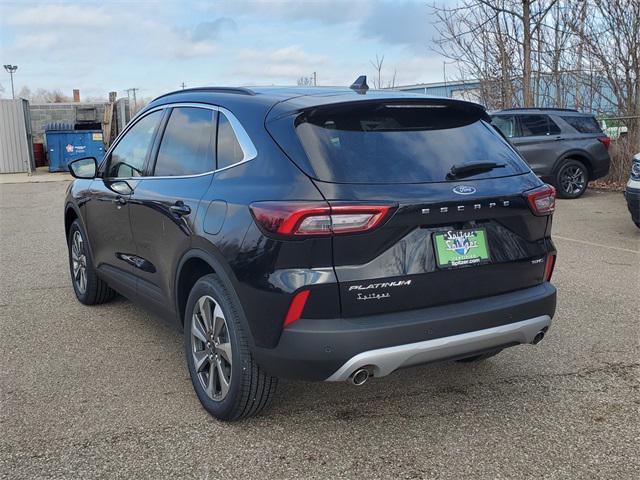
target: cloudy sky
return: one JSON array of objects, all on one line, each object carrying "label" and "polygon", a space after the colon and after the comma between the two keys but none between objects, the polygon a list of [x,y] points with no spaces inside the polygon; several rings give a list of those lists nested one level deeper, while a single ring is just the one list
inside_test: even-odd
[{"label": "cloudy sky", "polygon": [[[116,90],[121,96],[126,88],[140,88],[139,95],[147,97],[178,88],[183,81],[189,86],[212,85],[248,85],[295,84],[298,77],[309,76],[316,71],[319,85],[347,85],[360,74],[374,75],[369,61],[377,55],[385,55],[383,79],[390,79],[395,68],[399,85],[443,80],[443,59],[431,50],[436,33],[426,0],[349,0],[299,1],[262,0],[156,1],[148,0],[94,1],[80,0],[37,2],[25,0],[0,0],[0,59],[3,64],[11,63],[19,66],[15,79],[17,92],[25,85],[32,89],[59,89],[70,96],[72,88],[80,88],[84,97],[106,96],[106,92]],[[9,75],[1,70],[0,82],[4,88],[3,97],[10,95]]]}]

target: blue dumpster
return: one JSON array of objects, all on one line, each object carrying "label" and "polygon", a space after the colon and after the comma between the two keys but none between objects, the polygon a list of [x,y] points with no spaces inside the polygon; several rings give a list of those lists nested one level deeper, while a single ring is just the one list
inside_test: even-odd
[{"label": "blue dumpster", "polygon": [[104,152],[104,148],[102,132],[100,129],[88,130],[76,130],[73,125],[64,123],[49,124],[45,128],[45,139],[49,160],[49,171],[53,172],[68,171],[68,164],[75,159],[86,157],[94,157],[100,161]]}]

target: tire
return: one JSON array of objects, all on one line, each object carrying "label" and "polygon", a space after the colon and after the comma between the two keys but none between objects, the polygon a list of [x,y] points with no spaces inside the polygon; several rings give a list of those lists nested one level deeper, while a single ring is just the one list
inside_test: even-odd
[{"label": "tire", "polygon": [[214,273],[200,278],[191,290],[185,310],[184,327],[184,342],[187,365],[194,389],[202,405],[211,415],[220,420],[233,421],[257,415],[267,407],[275,394],[277,383],[277,378],[269,376],[255,362],[250,352],[248,338],[241,319],[242,310],[237,300]]},{"label": "tire", "polygon": [[587,168],[582,162],[571,159],[567,159],[561,163],[555,176],[555,185],[557,193],[560,198],[571,199],[578,198],[583,195],[586,190],[589,179],[589,173]]},{"label": "tire", "polygon": [[479,362],[487,359],[499,354],[502,350],[503,349],[499,349],[491,351],[482,354],[464,358],[457,360],[457,362],[462,363],[468,363]]},{"label": "tire", "polygon": [[112,299],[115,295],[115,291],[110,288],[108,284],[97,276],[90,253],[87,237],[78,219],[76,219],[72,224],[69,231],[68,240],[68,249],[70,273],[73,287],[76,297],[82,304],[91,305],[102,304]]}]

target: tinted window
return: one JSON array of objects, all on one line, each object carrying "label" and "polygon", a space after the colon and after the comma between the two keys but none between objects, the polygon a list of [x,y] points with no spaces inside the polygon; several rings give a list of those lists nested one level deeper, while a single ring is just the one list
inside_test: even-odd
[{"label": "tinted window", "polygon": [[244,153],[241,147],[233,129],[229,121],[223,113],[220,113],[218,123],[217,157],[217,168],[223,168],[242,161],[244,157]]},{"label": "tinted window", "polygon": [[510,138],[519,136],[517,126],[517,122],[514,116],[494,116],[492,119],[492,124],[498,128],[506,137]]},{"label": "tinted window", "polygon": [[386,183],[443,182],[453,166],[471,162],[490,161],[506,164],[504,168],[477,174],[476,178],[498,177],[529,171],[523,162],[492,126],[479,119],[480,115],[476,112],[469,112],[467,107],[456,107],[425,105],[382,105],[363,102],[362,106],[345,105],[327,108],[320,108],[298,118],[296,130],[313,171],[308,173],[320,180],[353,183]]},{"label": "tinted window", "polygon": [[215,121],[216,112],[211,109],[180,107],[173,109],[163,135],[155,166],[154,175],[161,176],[193,175],[213,171],[215,163],[213,156],[213,143],[215,139]]},{"label": "tinted window", "polygon": [[107,177],[133,177],[142,175],[145,161],[148,152],[151,146],[151,142],[155,131],[162,115],[162,111],[157,111],[147,115],[138,121],[124,136],[118,143],[111,154],[107,171]]},{"label": "tinted window", "polygon": [[568,123],[580,133],[602,133],[600,126],[597,121],[594,117],[582,116],[567,116],[561,118]]},{"label": "tinted window", "polygon": [[522,136],[532,136],[549,135],[549,126],[548,117],[545,115],[521,115],[519,117],[521,126]]}]

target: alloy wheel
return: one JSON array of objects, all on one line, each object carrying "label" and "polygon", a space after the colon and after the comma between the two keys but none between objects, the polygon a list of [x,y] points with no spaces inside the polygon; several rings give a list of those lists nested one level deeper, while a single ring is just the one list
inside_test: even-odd
[{"label": "alloy wheel", "polygon": [[586,185],[586,176],[583,169],[575,165],[571,165],[564,168],[561,173],[560,178],[561,187],[566,194],[571,195],[576,195],[583,191]]},{"label": "alloy wheel", "polygon": [[192,355],[195,372],[200,384],[210,399],[221,402],[228,394],[231,381],[233,356],[228,327],[224,314],[219,304],[213,297],[206,295],[199,298],[195,306],[191,321]]},{"label": "alloy wheel", "polygon": [[83,238],[79,231],[75,230],[72,237],[71,251],[73,275],[73,279],[78,290],[82,294],[86,293],[87,283],[87,274],[86,270],[87,266],[87,261]]}]

